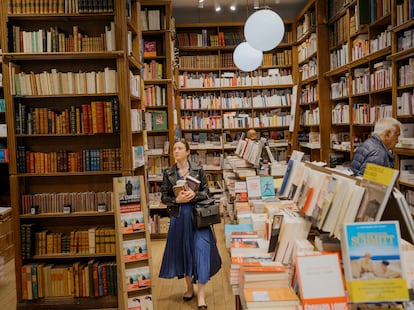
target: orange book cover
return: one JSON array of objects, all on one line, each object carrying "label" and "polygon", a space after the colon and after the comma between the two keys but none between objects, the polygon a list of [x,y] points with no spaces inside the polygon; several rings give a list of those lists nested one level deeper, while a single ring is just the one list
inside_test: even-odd
[{"label": "orange book cover", "polygon": [[[258,302],[289,302],[291,301],[299,303],[299,298],[295,292],[292,287],[281,287],[277,288],[247,288],[243,291],[245,299],[247,303]],[[263,296],[263,299],[259,298]]]}]

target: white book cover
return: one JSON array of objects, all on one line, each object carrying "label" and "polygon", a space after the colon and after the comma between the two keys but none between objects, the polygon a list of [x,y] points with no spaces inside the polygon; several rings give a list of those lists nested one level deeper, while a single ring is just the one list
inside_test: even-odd
[{"label": "white book cover", "polygon": [[153,306],[152,295],[148,294],[144,295],[142,295],[128,298],[128,310],[153,310]]}]

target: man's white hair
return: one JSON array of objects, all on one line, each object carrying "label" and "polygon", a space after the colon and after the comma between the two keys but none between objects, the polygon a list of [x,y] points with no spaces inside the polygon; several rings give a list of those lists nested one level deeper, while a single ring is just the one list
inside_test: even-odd
[{"label": "man's white hair", "polygon": [[394,133],[397,128],[399,128],[401,132],[402,123],[397,120],[393,118],[389,117],[385,118],[383,118],[379,120],[375,123],[374,132],[372,133],[379,135],[383,134],[386,131],[390,129],[391,129]]}]

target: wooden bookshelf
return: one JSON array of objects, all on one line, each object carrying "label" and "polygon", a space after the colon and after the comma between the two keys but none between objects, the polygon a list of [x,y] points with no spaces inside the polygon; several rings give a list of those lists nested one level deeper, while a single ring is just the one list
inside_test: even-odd
[{"label": "wooden bookshelf", "polygon": [[[176,137],[177,125],[174,116],[175,105],[174,96],[175,91],[174,74],[173,42],[175,33],[175,23],[172,13],[172,1],[140,1],[141,7],[141,13],[140,26],[142,30],[142,56],[143,72],[142,77],[144,84],[143,92],[145,100],[141,102],[144,114],[143,118],[146,125],[144,129],[145,135],[146,177],[148,184],[148,203],[151,232],[151,238],[165,237],[168,229],[167,213],[160,201],[160,188],[162,181],[162,171],[173,163],[172,146]],[[164,221],[165,225],[161,226],[160,222]]]},{"label": "wooden bookshelf", "polygon": [[[33,12],[10,6],[7,0],[1,3],[1,44],[3,48],[4,96],[7,106],[5,117],[8,124],[8,145],[10,157],[10,198],[13,205],[17,309],[59,309],[118,308],[120,298],[116,267],[119,262],[119,255],[115,250],[118,244],[113,201],[113,178],[141,173],[133,165],[131,149],[133,145],[144,145],[143,130],[134,138],[131,128],[131,107],[140,106],[140,97],[130,91],[130,74],[139,76],[141,65],[141,30],[139,24],[139,0],[129,2],[131,9],[128,14],[124,3],[110,1],[111,6],[106,12],[72,11],[43,11],[34,5]],[[29,296],[29,282],[21,282],[25,271],[39,272],[52,264],[62,272],[64,277],[73,278],[71,289],[57,292],[43,291],[44,298],[39,298],[39,292],[32,289]],[[75,272],[90,273],[92,263],[96,264],[103,286],[101,291],[92,291],[93,279],[74,277]],[[44,41],[26,41],[20,45],[16,43],[24,31],[41,36],[43,28]],[[41,233],[60,246],[43,249]],[[103,230],[107,239],[112,239],[112,248],[99,248]],[[87,251],[76,234],[90,232]],[[48,281],[48,273],[38,279],[38,288]],[[76,76],[73,83],[68,82],[72,76]]]},{"label": "wooden bookshelf", "polygon": [[298,125],[295,130],[293,141],[293,149],[298,149],[304,152],[308,159],[312,161],[317,161],[326,160],[328,153],[326,149],[329,144],[329,123],[325,122],[326,119],[330,119],[330,112],[324,103],[328,97],[327,89],[328,85],[322,77],[322,73],[326,71],[329,59],[323,54],[327,45],[326,10],[326,3],[323,1],[309,1],[307,5],[299,14],[296,20],[296,40],[297,58],[299,74],[299,87],[297,99],[297,119]]},{"label": "wooden bookshelf", "polygon": [[[393,77],[392,82],[392,93],[393,115],[408,128],[412,128],[414,121],[414,114],[410,105],[410,97],[412,101],[412,93],[414,88],[412,74],[414,63],[414,50],[413,46],[405,43],[407,35],[414,32],[413,16],[409,12],[413,12],[411,6],[410,1],[400,1],[394,0],[392,3],[392,54],[388,58],[392,63],[392,73]],[[395,150],[396,156],[396,168],[400,169],[400,175],[398,184],[412,210],[414,203],[413,195],[414,191],[414,183],[411,179],[409,170],[412,170],[408,164],[414,160],[414,151],[412,147],[403,144]],[[411,137],[411,130],[408,130],[408,136]]]},{"label": "wooden bookshelf", "polygon": [[[192,160],[199,162],[212,174],[211,179],[216,180],[215,171],[221,171],[224,156],[234,153],[241,134],[246,133],[248,128],[255,128],[260,136],[273,140],[289,140],[289,117],[293,98],[292,89],[296,81],[293,50],[294,25],[293,21],[285,21],[285,37],[275,49],[264,53],[263,65],[253,72],[242,72],[235,65],[232,57],[234,48],[244,40],[243,23],[220,23],[178,24],[176,44],[179,52],[178,87],[177,105],[180,109],[181,136],[192,142]],[[272,148],[277,160],[286,160],[290,150],[290,143],[286,147]]]}]

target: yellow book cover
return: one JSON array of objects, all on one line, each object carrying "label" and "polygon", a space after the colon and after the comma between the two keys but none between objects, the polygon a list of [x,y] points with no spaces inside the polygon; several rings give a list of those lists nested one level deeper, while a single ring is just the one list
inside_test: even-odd
[{"label": "yellow book cover", "polygon": [[343,229],[341,241],[343,268],[350,302],[370,302],[403,301],[408,300],[408,291],[405,276],[404,262],[401,258],[400,236],[399,221],[383,221],[381,222],[366,222],[345,224]]},{"label": "yellow book cover", "polygon": [[374,164],[368,163],[365,170],[363,177],[359,185],[365,189],[365,194],[363,198],[356,217],[357,222],[379,221],[381,218],[388,201],[395,182],[398,176],[399,171],[390,168],[379,166]]}]

